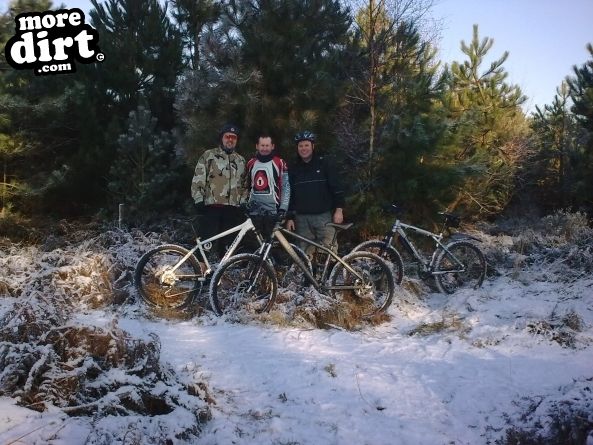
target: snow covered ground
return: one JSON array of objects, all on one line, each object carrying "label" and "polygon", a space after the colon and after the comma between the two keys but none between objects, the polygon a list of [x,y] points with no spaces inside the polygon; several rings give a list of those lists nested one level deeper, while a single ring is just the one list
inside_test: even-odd
[{"label": "snow covered ground", "polygon": [[[164,320],[150,314],[140,303],[93,308],[86,303],[73,314],[69,324],[102,327],[116,326],[136,337],[148,340],[156,333],[161,343],[160,357],[184,384],[205,382],[212,417],[197,434],[177,434],[191,421],[185,409],[154,417],[101,415],[69,417],[56,407],[41,413],[17,406],[17,399],[0,396],[0,444],[162,443],[165,437],[176,443],[227,444],[490,444],[501,443],[510,428],[533,430],[542,435],[554,428],[558,414],[566,410],[584,416],[589,426],[593,425],[593,279],[587,272],[559,278],[554,264],[533,264],[501,270],[477,291],[461,291],[451,296],[402,289],[389,311],[390,320],[377,326],[364,326],[354,331],[335,329],[324,330],[306,326],[267,324],[255,319],[244,325],[207,314],[187,320]],[[0,297],[0,316],[6,313],[17,298]],[[9,287],[31,263],[22,258]],[[89,246],[83,246],[69,259],[80,258]],[[134,259],[130,248],[116,257]],[[19,254],[16,250],[8,252],[14,261]],[[57,269],[72,266],[60,263],[52,266]],[[593,427],[586,442],[593,444]]]}]

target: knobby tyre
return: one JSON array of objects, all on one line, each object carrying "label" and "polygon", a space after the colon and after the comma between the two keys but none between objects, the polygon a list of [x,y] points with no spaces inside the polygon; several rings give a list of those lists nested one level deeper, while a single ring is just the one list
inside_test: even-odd
[{"label": "knobby tyre", "polygon": [[278,286],[275,270],[270,263],[253,254],[240,254],[231,257],[226,262],[222,263],[213,275],[211,281],[209,294],[211,307],[217,315],[244,310],[258,313],[268,311],[272,306],[276,297]]},{"label": "knobby tyre", "polygon": [[200,265],[196,258],[192,255],[173,271],[173,269],[189,251],[181,246],[173,245],[162,245],[144,254],[140,259],[136,267],[134,275],[134,283],[140,295],[146,303],[154,307],[172,309],[185,307],[190,303],[201,287],[202,274]]},{"label": "knobby tyre", "polygon": [[395,283],[399,285],[402,282],[404,274],[404,267],[402,258],[399,252],[391,245],[385,245],[381,240],[368,240],[356,246],[352,251],[364,251],[376,254],[391,265],[394,277]]},{"label": "knobby tyre", "polygon": [[395,291],[395,280],[391,267],[377,255],[366,251],[355,251],[341,259],[361,277],[359,278],[339,262],[333,267],[329,280],[331,286],[349,286],[355,288],[350,290],[331,290],[333,296],[344,301],[350,301],[361,307],[363,317],[369,317],[384,312],[391,304]]},{"label": "knobby tyre", "polygon": [[[455,241],[445,246],[446,250],[442,249],[438,255],[435,264],[435,279],[437,286],[442,293],[450,294],[459,289],[467,288],[472,289],[476,289],[482,285],[486,272],[486,262],[483,254],[479,248],[469,241]],[[464,266],[462,268],[455,260],[455,258]]]}]

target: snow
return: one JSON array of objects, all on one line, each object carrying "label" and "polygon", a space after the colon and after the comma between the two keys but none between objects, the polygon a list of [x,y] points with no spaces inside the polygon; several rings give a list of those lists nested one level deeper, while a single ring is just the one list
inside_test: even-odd
[{"label": "snow", "polygon": [[[98,307],[81,306],[68,323],[84,326],[108,327],[115,324],[133,337],[147,340],[157,335],[161,345],[160,359],[186,384],[204,382],[211,400],[212,418],[193,436],[176,438],[194,419],[187,409],[178,408],[172,413],[150,417],[134,416],[130,418],[111,416],[69,417],[56,407],[41,413],[17,406],[14,398],[0,396],[0,443],[59,444],[112,443],[116,436],[124,443],[151,443],[156,430],[176,443],[225,444],[488,444],[504,438],[507,428],[550,425],[550,415],[565,401],[593,417],[593,278],[587,273],[561,281],[550,265],[537,264],[500,272],[477,291],[460,291],[452,296],[401,289],[389,311],[390,321],[353,331],[267,324],[256,318],[245,324],[207,314],[187,320],[158,318],[139,303]],[[84,260],[99,262],[92,255],[71,253],[69,264],[48,254],[56,266],[43,262],[36,265],[30,250],[20,254],[19,262],[11,262],[11,271],[19,276],[9,283],[13,288],[27,276],[52,274],[52,266],[64,275],[83,269]],[[94,293],[93,276],[88,270],[69,282]],[[0,297],[0,315],[8,312],[16,298]],[[134,256],[128,251],[114,256],[134,262]],[[578,327],[567,322],[576,317]],[[593,432],[589,433],[588,443],[593,443]]]}]

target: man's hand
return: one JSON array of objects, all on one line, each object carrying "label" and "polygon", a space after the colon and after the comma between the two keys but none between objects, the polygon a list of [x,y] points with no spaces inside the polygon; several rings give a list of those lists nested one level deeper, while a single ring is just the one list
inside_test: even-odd
[{"label": "man's hand", "polygon": [[286,229],[290,231],[295,231],[295,224],[294,220],[290,219],[287,219],[285,225]]},{"label": "man's hand", "polygon": [[336,208],[334,212],[333,217],[332,219],[334,224],[342,224],[344,219],[343,216],[343,209],[341,208]]},{"label": "man's hand", "polygon": [[280,223],[281,222],[285,219],[286,215],[286,211],[281,209],[277,211],[277,219]]},{"label": "man's hand", "polygon": [[199,215],[203,214],[205,209],[205,205],[203,201],[200,201],[195,203],[196,207],[196,210]]}]

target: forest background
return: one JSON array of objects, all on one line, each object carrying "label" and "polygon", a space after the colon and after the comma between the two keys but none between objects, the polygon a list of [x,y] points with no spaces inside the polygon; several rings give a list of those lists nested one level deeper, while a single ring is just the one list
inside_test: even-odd
[{"label": "forest background", "polygon": [[[543,215],[560,208],[593,213],[593,47],[588,43],[589,61],[575,68],[558,87],[553,101],[528,114],[521,108],[527,99],[518,86],[509,82],[505,66],[508,52],[492,56],[493,38],[480,35],[478,25],[461,45],[465,58],[447,65],[438,60],[436,34],[426,18],[434,4],[432,0],[375,0],[343,2],[327,0],[261,0],[253,1],[171,0],[165,5],[156,0],[92,0],[93,8],[86,19],[100,35],[99,47],[106,56],[102,63],[78,64],[76,74],[43,76],[9,67],[2,53],[0,64],[0,231],[8,234],[49,218],[114,220],[119,204],[125,204],[128,224],[141,225],[156,223],[172,215],[195,214],[189,191],[193,168],[202,152],[217,145],[218,128],[229,120],[243,128],[238,149],[247,158],[253,154],[256,135],[263,130],[272,131],[282,156],[290,160],[295,156],[293,134],[307,128],[319,135],[316,149],[336,160],[348,188],[347,219],[360,222],[361,234],[379,232],[387,222],[380,213],[383,206],[395,201],[407,209],[411,220],[425,220],[444,208],[472,219],[493,219],[502,214]],[[60,9],[47,0],[12,0],[0,18],[0,48],[15,33],[15,17],[22,12]]]}]

